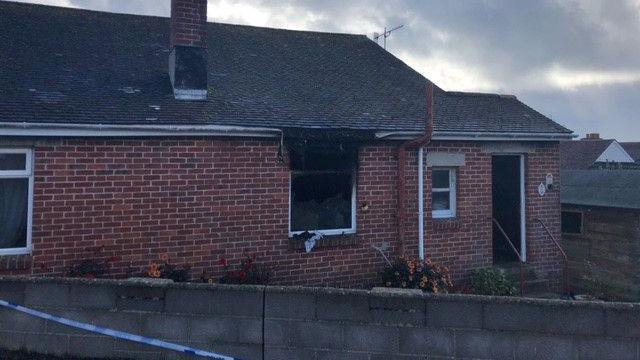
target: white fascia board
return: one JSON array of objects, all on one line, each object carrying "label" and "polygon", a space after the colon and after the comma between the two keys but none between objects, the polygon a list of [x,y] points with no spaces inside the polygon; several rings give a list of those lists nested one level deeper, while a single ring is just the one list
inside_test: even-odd
[{"label": "white fascia board", "polygon": [[[473,132],[447,132],[433,131],[432,140],[455,140],[462,141],[466,140],[483,141],[554,141],[569,140],[578,136],[576,134],[558,133],[505,133]],[[406,131],[404,132],[379,132],[375,134],[378,139],[393,140],[410,140],[422,136],[425,132],[412,132]]]},{"label": "white fascia board", "polygon": [[208,125],[114,125],[92,124],[63,124],[41,123],[0,123],[0,136],[28,136],[51,137],[156,137],[179,136],[217,136],[240,137],[267,137],[272,138],[281,136],[282,130],[273,128]]},{"label": "white fascia board", "polygon": [[569,140],[578,136],[572,133],[523,133],[513,132],[509,133],[495,132],[443,132],[435,131],[433,134],[433,140],[466,140],[489,141],[552,141]]}]

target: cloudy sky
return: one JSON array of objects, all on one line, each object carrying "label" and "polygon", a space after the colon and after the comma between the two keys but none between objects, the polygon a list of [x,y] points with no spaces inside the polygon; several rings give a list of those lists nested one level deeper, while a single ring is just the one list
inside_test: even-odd
[{"label": "cloudy sky", "polygon": [[[461,1],[415,0],[209,0],[209,21],[306,30],[358,33],[370,35],[388,26],[405,25],[388,39],[388,50],[446,90],[493,92],[514,94],[530,106],[582,135],[587,132],[599,132],[603,136],[628,141],[640,141],[640,0],[467,0]],[[170,0],[22,0],[20,1],[127,13],[169,16]]]}]

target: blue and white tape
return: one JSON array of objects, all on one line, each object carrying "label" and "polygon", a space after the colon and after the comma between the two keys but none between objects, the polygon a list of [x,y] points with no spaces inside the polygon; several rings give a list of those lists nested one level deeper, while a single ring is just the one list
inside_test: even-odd
[{"label": "blue and white tape", "polygon": [[40,318],[87,331],[113,337],[166,349],[175,351],[195,356],[206,357],[204,358],[219,360],[240,360],[240,359],[176,344],[167,342],[160,340],[141,336],[88,324],[64,318],[45,313],[1,300],[0,301],[0,306],[18,311]]}]

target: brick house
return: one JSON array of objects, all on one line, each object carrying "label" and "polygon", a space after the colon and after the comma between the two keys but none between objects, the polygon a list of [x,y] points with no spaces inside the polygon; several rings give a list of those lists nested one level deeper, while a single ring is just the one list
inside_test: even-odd
[{"label": "brick house", "polygon": [[560,148],[560,166],[562,170],[580,170],[603,169],[639,169],[633,153],[635,143],[623,143],[619,142],[615,139],[602,139],[598,133],[591,133],[579,140],[562,142]]},{"label": "brick house", "polygon": [[[444,91],[362,35],[293,31],[206,22],[206,0],[173,0],[172,19],[118,14],[4,2],[0,3],[0,97],[0,259],[5,274],[62,275],[75,261],[95,255],[114,258],[112,274],[119,277],[144,268],[165,252],[175,261],[190,264],[195,278],[202,272],[220,273],[219,257],[237,259],[247,250],[275,269],[274,282],[281,284],[364,286],[374,282],[385,260],[373,247],[388,244],[389,253],[428,257],[449,267],[455,279],[463,279],[473,269],[515,259],[491,219],[496,219],[528,262],[543,278],[554,279],[561,270],[559,253],[537,220],[541,219],[557,238],[560,233],[560,205],[558,188],[546,180],[559,181],[559,142],[573,137],[571,132],[511,96]],[[305,252],[305,239],[315,234],[324,234],[309,253]]]}]

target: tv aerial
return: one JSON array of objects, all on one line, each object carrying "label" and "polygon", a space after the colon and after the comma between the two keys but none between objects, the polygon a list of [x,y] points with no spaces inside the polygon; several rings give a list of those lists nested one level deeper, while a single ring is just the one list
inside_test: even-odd
[{"label": "tv aerial", "polygon": [[401,29],[405,25],[400,25],[390,29],[384,28],[384,32],[380,33],[374,32],[373,38],[379,45],[379,40],[382,36],[383,40],[383,49],[385,49],[386,51],[387,37],[389,37],[390,36],[392,32]]}]

